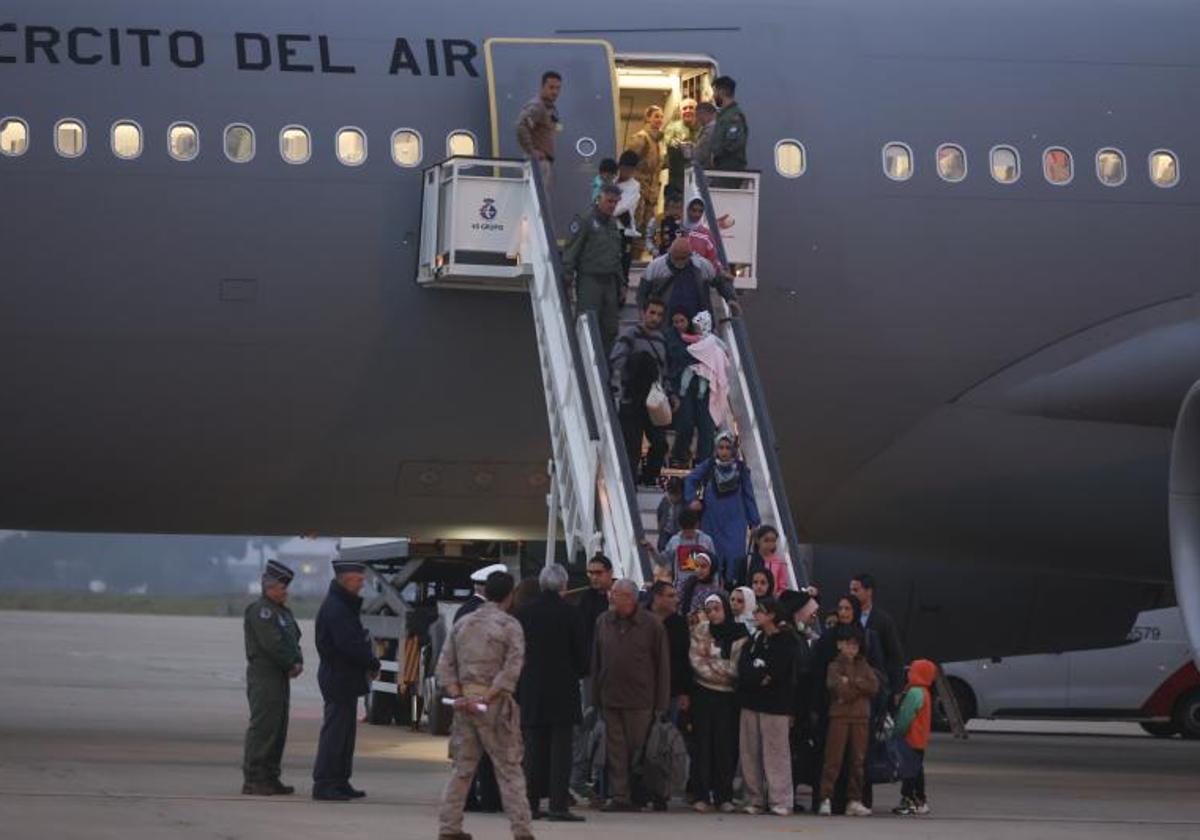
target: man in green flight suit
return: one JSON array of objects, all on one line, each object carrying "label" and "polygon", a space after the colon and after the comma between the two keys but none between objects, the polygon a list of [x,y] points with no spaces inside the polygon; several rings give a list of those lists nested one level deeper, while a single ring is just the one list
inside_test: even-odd
[{"label": "man in green flight suit", "polygon": [[576,216],[570,226],[570,238],[563,252],[563,265],[568,281],[575,281],[578,307],[580,311],[592,310],[597,312],[605,354],[609,352],[618,332],[620,296],[626,283],[622,266],[623,233],[612,216],[621,197],[621,189],[612,183],[602,187],[594,207]]},{"label": "man in green flight suit", "polygon": [[721,76],[713,82],[714,100],[719,109],[711,147],[713,169],[718,170],[741,171],[747,168],[746,148],[748,136],[748,126],[745,116],[734,98],[736,82],[728,76]]},{"label": "man in green flight suit", "polygon": [[250,709],[250,723],[246,733],[243,768],[244,776],[243,795],[275,795],[292,794],[295,788],[280,781],[281,761],[287,734],[289,714],[290,680],[299,676],[303,669],[299,626],[286,604],[289,585],[295,573],[279,561],[269,560],[262,578],[262,596],[246,609],[244,617],[244,640],[247,659],[247,692]]}]

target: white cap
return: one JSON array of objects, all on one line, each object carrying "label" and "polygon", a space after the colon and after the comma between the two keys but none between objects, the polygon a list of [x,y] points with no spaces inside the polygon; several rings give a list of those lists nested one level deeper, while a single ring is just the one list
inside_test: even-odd
[{"label": "white cap", "polygon": [[478,584],[484,584],[490,575],[497,572],[508,572],[508,567],[502,563],[497,563],[482,568],[471,574],[471,580]]}]

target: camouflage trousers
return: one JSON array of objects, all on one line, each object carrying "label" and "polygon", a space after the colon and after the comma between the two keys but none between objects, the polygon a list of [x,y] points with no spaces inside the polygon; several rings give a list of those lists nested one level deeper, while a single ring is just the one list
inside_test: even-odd
[{"label": "camouflage trousers", "polygon": [[464,806],[479,762],[485,753],[491,758],[505,811],[509,816],[514,836],[531,835],[531,815],[523,767],[523,747],[519,706],[511,696],[506,695],[490,705],[487,712],[481,715],[472,715],[455,711],[448,750],[453,763],[451,775],[444,790],[439,816],[439,834],[462,832]]}]

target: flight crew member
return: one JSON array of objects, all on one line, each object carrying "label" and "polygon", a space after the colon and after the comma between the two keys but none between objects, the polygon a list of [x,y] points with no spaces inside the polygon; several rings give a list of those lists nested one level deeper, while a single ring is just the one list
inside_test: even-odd
[{"label": "flight crew member", "polygon": [[303,672],[303,658],[300,646],[301,632],[293,615],[286,605],[289,584],[295,575],[291,569],[276,560],[268,560],[262,579],[262,596],[246,609],[244,617],[244,641],[247,660],[247,693],[250,709],[250,723],[246,733],[243,765],[244,781],[242,793],[248,795],[285,795],[294,793],[294,787],[280,782],[281,762],[287,734],[289,717],[290,681]]},{"label": "flight crew member", "polygon": [[726,75],[715,80],[713,84],[715,102],[719,109],[715,126],[711,150],[714,170],[744,170],[747,166],[746,148],[748,136],[748,126],[745,116],[734,98],[736,87],[735,81]]},{"label": "flight crew member", "polygon": [[524,663],[525,644],[522,626],[507,611],[511,604],[515,581],[508,572],[494,572],[484,585],[487,603],[453,626],[436,665],[436,678],[448,696],[456,701],[449,748],[454,766],[442,797],[439,819],[439,840],[471,840],[463,830],[463,812],[469,786],[482,755],[489,754],[495,767],[504,807],[509,817],[515,840],[532,840],[530,807],[522,764],[523,752],[520,711],[514,696]]},{"label": "flight crew member", "polygon": [[528,157],[538,162],[547,196],[551,192],[553,185],[553,165],[555,158],[555,138],[561,126],[556,105],[562,86],[562,75],[550,69],[542,74],[540,93],[524,105],[518,117],[516,128],[518,143]]},{"label": "flight crew member", "polygon": [[[470,789],[466,805],[466,811],[493,813],[501,810],[501,800],[494,769],[491,760],[485,755],[480,762]],[[495,563],[484,567],[472,573],[470,577],[474,585],[474,593],[455,613],[453,622],[457,623],[486,603],[484,592],[487,579],[493,572],[507,572],[507,566],[502,563]]]},{"label": "flight crew member", "polygon": [[[636,177],[640,186],[639,202],[635,215],[635,228],[644,233],[657,214],[657,207],[661,191],[661,171],[663,167],[663,135],[664,113],[661,107],[652,104],[644,112],[645,126],[635,134],[631,140],[629,150],[634,152],[638,158]],[[644,247],[640,239],[632,245],[640,253]]]},{"label": "flight crew member", "polygon": [[335,577],[317,614],[315,635],[320,661],[318,680],[324,703],[324,711],[313,775],[312,798],[318,800],[345,801],[366,795],[350,785],[356,732],[358,698],[367,693],[372,679],[378,674],[380,666],[360,617],[363,599],[359,595],[365,581],[365,566],[361,563],[340,559],[332,562]]},{"label": "flight crew member", "polygon": [[712,146],[716,125],[717,110],[715,104],[706,101],[698,104],[696,111],[696,117],[700,128],[693,149],[693,163],[698,164],[705,169],[712,168]]},{"label": "flight crew member", "polygon": [[592,310],[597,312],[605,353],[613,346],[619,327],[619,293],[624,283],[622,268],[623,235],[612,215],[621,196],[621,190],[617,185],[606,184],[601,189],[600,196],[590,210],[576,216],[570,226],[570,238],[563,252],[563,265],[569,281],[575,281],[578,310]]}]

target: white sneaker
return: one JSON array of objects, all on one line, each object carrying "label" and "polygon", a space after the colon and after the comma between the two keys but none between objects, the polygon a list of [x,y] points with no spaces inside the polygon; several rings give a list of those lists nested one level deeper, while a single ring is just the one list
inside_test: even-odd
[{"label": "white sneaker", "polygon": [[736,811],[736,806],[731,802],[722,802],[719,807],[720,812],[727,814],[732,813]]},{"label": "white sneaker", "polygon": [[819,816],[832,816],[831,803],[829,799],[825,799],[821,801],[817,812]]},{"label": "white sneaker", "polygon": [[912,812],[917,815],[927,815],[931,813],[931,810],[926,802],[919,802],[914,805]]},{"label": "white sneaker", "polygon": [[692,803],[692,809],[698,813],[707,813],[710,808],[709,802],[702,800],[697,800]]},{"label": "white sneaker", "polygon": [[846,816],[870,816],[872,813],[871,809],[866,806],[861,802],[856,800],[848,802],[846,809]]},{"label": "white sneaker", "polygon": [[743,813],[750,815],[759,815],[763,813],[762,809],[755,805],[750,804],[743,807]]},{"label": "white sneaker", "polygon": [[784,807],[774,807],[770,809],[772,814],[778,816],[790,816],[792,813],[791,809]]}]

